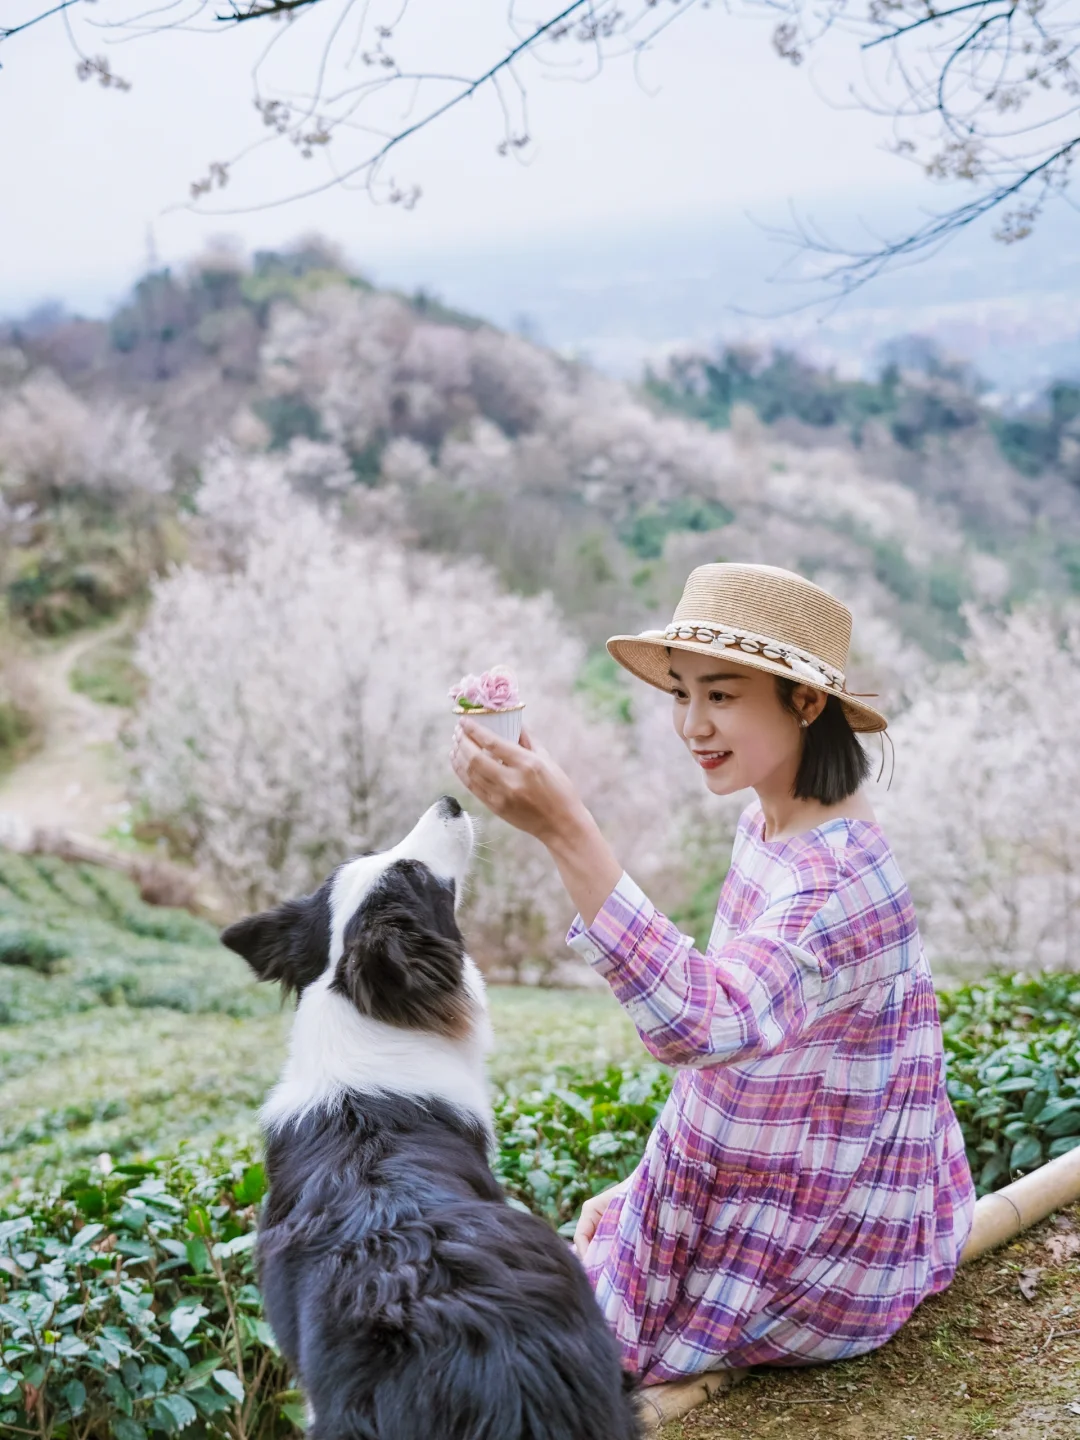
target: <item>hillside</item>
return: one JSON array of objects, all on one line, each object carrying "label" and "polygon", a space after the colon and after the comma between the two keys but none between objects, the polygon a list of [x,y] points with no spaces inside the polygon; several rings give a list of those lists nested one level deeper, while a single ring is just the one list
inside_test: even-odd
[{"label": "hillside", "polygon": [[[259,253],[249,266],[230,254],[207,255],[183,275],[149,274],[108,322],[47,315],[0,330],[0,464],[9,500],[34,502],[30,541],[6,581],[13,612],[39,628],[62,627],[50,611],[110,610],[171,552],[168,526],[127,544],[113,516],[82,537],[74,575],[57,548],[47,512],[65,501],[11,482],[11,472],[26,471],[27,428],[61,412],[70,433],[80,402],[98,417],[98,446],[116,447],[125,419],[145,413],[139,434],[122,443],[148,489],[147,471],[160,464],[182,494],[195,485],[206,446],[226,435],[243,449],[284,452],[298,488],[343,500],[346,521],[446,555],[483,555],[518,592],[550,589],[587,643],[666,610],[689,564],[717,556],[770,560],[838,584],[925,653],[948,656],[964,626],[957,610],[965,599],[1005,600],[1080,586],[1080,487],[1077,483],[1076,387],[1057,386],[1040,412],[1007,420],[983,404],[977,379],[923,345],[900,345],[879,382],[845,382],[780,353],[682,357],[639,393],[440,305],[421,292],[408,297],[378,291],[345,270],[331,248],[314,242],[285,253]],[[50,598],[52,589],[74,596],[66,606]]]}]

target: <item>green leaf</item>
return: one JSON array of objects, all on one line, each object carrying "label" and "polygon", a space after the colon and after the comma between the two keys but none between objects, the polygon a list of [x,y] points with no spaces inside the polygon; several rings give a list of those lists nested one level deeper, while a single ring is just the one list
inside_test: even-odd
[{"label": "green leaf", "polygon": [[1037,1137],[1029,1135],[1017,1141],[1011,1151],[1009,1163],[1011,1170],[1032,1170],[1042,1163],[1043,1155],[1041,1142]]},{"label": "green leaf", "polygon": [[115,1440],[147,1440],[146,1433],[142,1425],[127,1416],[111,1417],[110,1424],[111,1433]]},{"label": "green leaf", "polygon": [[242,1383],[237,1375],[231,1370],[220,1369],[213,1372],[213,1377],[220,1387],[238,1403],[242,1403],[245,1397]]},{"label": "green leaf", "polygon": [[211,1268],[208,1248],[202,1238],[192,1238],[187,1241],[185,1247],[188,1261],[193,1271],[197,1274],[207,1273]]},{"label": "green leaf", "polygon": [[179,1342],[183,1345],[196,1329],[201,1319],[209,1313],[207,1307],[195,1301],[184,1301],[174,1307],[169,1318],[168,1327]]},{"label": "green leaf", "polygon": [[233,1401],[228,1397],[207,1385],[203,1385],[187,1392],[191,1400],[203,1415],[209,1417],[230,1411],[233,1407]]},{"label": "green leaf", "polygon": [[245,1168],[242,1178],[233,1188],[234,1197],[242,1205],[257,1204],[263,1197],[267,1188],[265,1170],[262,1164],[256,1163]]},{"label": "green leaf", "polygon": [[111,1373],[105,1377],[104,1388],[106,1393],[113,1404],[122,1414],[129,1416],[133,1413],[133,1405],[132,1398],[118,1375]]},{"label": "green leaf", "polygon": [[192,1233],[205,1238],[209,1236],[211,1228],[210,1223],[210,1218],[204,1207],[194,1206],[189,1211],[187,1217],[187,1224]]},{"label": "green leaf", "polygon": [[90,1244],[100,1235],[104,1232],[106,1227],[103,1223],[92,1223],[84,1226],[79,1230],[71,1244],[70,1248],[74,1251],[82,1248]]},{"label": "green leaf", "polygon": [[1069,1152],[1080,1144],[1080,1133],[1055,1140],[1050,1146],[1048,1152],[1048,1158],[1053,1159]]},{"label": "green leaf", "polygon": [[197,1419],[196,1409],[187,1396],[176,1392],[159,1397],[155,1403],[155,1410],[161,1408],[167,1411],[175,1421],[177,1430],[182,1430]]},{"label": "green leaf", "polygon": [[184,1378],[183,1387],[185,1391],[201,1386],[210,1378],[214,1371],[220,1364],[220,1357],[214,1356],[200,1361],[192,1366]]},{"label": "green leaf", "polygon": [[86,1387],[77,1379],[73,1379],[66,1384],[61,1392],[70,1412],[74,1416],[79,1414],[84,1408],[87,1396]]}]

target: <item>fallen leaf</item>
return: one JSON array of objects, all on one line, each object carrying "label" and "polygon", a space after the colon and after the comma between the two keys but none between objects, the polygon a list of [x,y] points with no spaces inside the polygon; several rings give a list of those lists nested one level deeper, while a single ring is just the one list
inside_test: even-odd
[{"label": "fallen leaf", "polygon": [[998,1335],[994,1332],[985,1328],[979,1328],[969,1331],[972,1337],[984,1342],[993,1343],[1000,1343]]},{"label": "fallen leaf", "polygon": [[1052,1264],[1059,1265],[1066,1263],[1073,1257],[1080,1253],[1080,1234],[1067,1232],[1059,1235],[1052,1235],[1044,1243]]},{"label": "fallen leaf", "polygon": [[1039,1281],[1042,1271],[1042,1267],[1030,1267],[1022,1270],[1018,1278],[1018,1287],[1023,1298],[1030,1302],[1034,1301]]},{"label": "fallen leaf", "polygon": [[1068,1403],[1065,1408],[1070,1413],[1076,1415],[1080,1415],[1080,1400],[1075,1400]]}]

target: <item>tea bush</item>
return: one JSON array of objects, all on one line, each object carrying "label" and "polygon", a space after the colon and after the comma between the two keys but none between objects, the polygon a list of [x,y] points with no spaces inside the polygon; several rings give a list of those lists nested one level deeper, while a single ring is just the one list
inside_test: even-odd
[{"label": "tea bush", "polygon": [[303,1421],[299,1396],[288,1388],[288,1377],[262,1313],[252,1265],[256,1208],[266,1186],[261,1165],[248,1153],[220,1150],[204,1156],[177,1155],[163,1160],[74,1173],[59,1191],[27,1193],[0,1213],[0,1433],[60,1440],[137,1440],[179,1433],[258,1440],[292,1432]]}]

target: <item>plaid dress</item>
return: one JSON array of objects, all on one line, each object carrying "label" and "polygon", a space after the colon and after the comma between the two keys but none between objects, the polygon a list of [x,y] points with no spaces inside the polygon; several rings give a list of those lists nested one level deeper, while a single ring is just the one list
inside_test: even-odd
[{"label": "plaid dress", "polygon": [[604,976],[654,1056],[677,1069],[674,1087],[625,1194],[608,1204],[584,1261],[599,1302],[623,1349],[624,1363],[648,1384],[706,1371],[764,1363],[790,1365],[844,1358],[877,1348],[898,1330],[921,1300],[949,1285],[973,1220],[974,1190],[958,1125],[946,1095],[943,1051],[935,997],[910,894],[879,826],[841,817],[788,840],[765,842],[763,814],[756,801],[743,812],[706,955],[657,910],[625,872],[589,928],[577,916],[566,942]]}]

